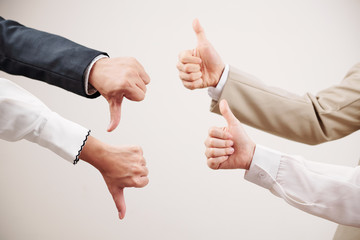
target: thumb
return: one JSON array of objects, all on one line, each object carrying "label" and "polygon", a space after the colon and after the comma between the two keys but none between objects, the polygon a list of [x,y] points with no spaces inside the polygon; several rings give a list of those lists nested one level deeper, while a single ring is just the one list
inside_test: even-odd
[{"label": "thumb", "polygon": [[234,125],[238,124],[239,121],[238,120],[233,114],[226,100],[224,99],[222,99],[220,103],[220,111],[223,116],[226,120],[229,126],[230,125]]},{"label": "thumb", "polygon": [[123,96],[119,99],[114,101],[109,101],[110,115],[110,123],[107,130],[109,132],[113,131],[118,125],[120,121],[121,115],[121,105],[123,100]]},{"label": "thumb", "polygon": [[204,30],[200,24],[200,23],[198,19],[194,19],[192,26],[193,26],[193,29],[197,37],[198,43],[203,42],[201,41],[205,41],[207,40],[206,37]]},{"label": "thumb", "polygon": [[124,195],[124,190],[125,189],[121,188],[114,194],[113,198],[115,202],[119,215],[119,218],[122,219],[125,217],[126,209],[126,207]]}]

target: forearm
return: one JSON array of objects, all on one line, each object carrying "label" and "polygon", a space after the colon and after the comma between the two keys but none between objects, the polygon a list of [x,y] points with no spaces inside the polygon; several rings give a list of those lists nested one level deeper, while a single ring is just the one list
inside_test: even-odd
[{"label": "forearm", "polygon": [[82,126],[63,118],[48,108],[38,99],[25,90],[16,85],[10,81],[4,79],[0,79],[0,138],[9,141],[17,141],[24,139],[38,144],[52,151],[63,158],[73,163],[77,163],[82,146],[85,142],[90,131]]},{"label": "forearm", "polygon": [[[340,138],[360,129],[360,121],[356,114],[360,109],[360,64],[354,66],[340,85],[334,86],[318,93],[316,96],[309,94],[302,96],[296,95],[277,88],[269,87],[252,76],[231,67],[228,78],[221,94],[220,99],[227,99],[231,108],[238,119],[242,122],[251,126],[285,138],[309,144],[316,144]],[[211,111],[219,113],[218,105],[218,101],[212,100]]]},{"label": "forearm", "polygon": [[62,88],[80,95],[92,98],[99,96],[99,92],[92,95],[87,95],[85,91],[84,80],[84,73],[88,66],[95,57],[101,54],[107,54],[80,45],[60,36],[28,28],[16,22],[0,18],[0,69],[11,74],[20,75],[39,80],[44,81],[48,83]]},{"label": "forearm", "polygon": [[360,167],[352,168],[308,161],[300,157],[291,156],[259,146],[257,146],[255,151],[254,158],[249,171],[246,172],[245,179],[268,189],[274,194],[282,198],[291,205],[306,212],[341,224],[360,227]]}]

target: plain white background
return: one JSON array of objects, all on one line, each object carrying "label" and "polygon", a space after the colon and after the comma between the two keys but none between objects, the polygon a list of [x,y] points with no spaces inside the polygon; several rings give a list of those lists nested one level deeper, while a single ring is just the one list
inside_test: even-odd
[{"label": "plain white background", "polygon": [[[191,26],[193,18],[198,17],[205,29],[208,37],[226,62],[256,76],[267,83],[302,95],[308,92],[313,93],[340,82],[350,67],[359,61],[360,45],[360,2],[328,0],[274,1],[259,0],[251,1],[229,0],[218,1],[200,0],[167,1],[163,0],[94,1],[0,0],[0,8],[2,17],[19,21],[27,26],[58,34],[89,47],[105,51],[112,56],[134,56],[141,62],[151,77],[146,99],[139,103],[124,101],[120,126],[114,133],[106,133],[109,116],[107,103],[102,97],[90,100],[40,82],[0,72],[0,77],[11,79],[41,99],[52,109],[67,118],[90,128],[93,136],[113,145],[134,144],[142,145],[150,173],[150,183],[145,189],[126,189],[127,215],[123,221],[119,221],[113,201],[99,173],[89,165],[81,161],[75,167],[48,150],[25,141],[14,143],[0,141],[0,239],[54,239],[173,239],[300,239],[331,239],[337,224],[309,215],[291,207],[268,191],[245,181],[242,170],[214,171],[207,168],[203,144],[210,126],[223,126],[225,122],[222,117],[209,112],[210,99],[206,90],[189,91],[183,87],[175,67],[180,50],[195,48],[196,39]],[[246,126],[249,135],[258,143],[287,153],[302,155],[311,160],[353,166],[357,164],[360,154],[359,148],[360,136],[358,132],[340,140],[316,146],[310,146],[285,140]]]}]

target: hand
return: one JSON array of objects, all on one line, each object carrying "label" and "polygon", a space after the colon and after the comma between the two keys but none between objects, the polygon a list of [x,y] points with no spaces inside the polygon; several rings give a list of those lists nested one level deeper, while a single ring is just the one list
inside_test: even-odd
[{"label": "hand", "polygon": [[179,55],[179,61],[177,67],[179,71],[179,75],[185,87],[192,90],[197,88],[216,87],[219,81],[224,69],[225,65],[222,61],[221,58],[209,41],[207,39],[204,31],[197,18],[193,22],[193,29],[197,37],[197,47],[193,50],[188,50],[182,51]]},{"label": "hand", "polygon": [[92,68],[89,78],[89,83],[100,92],[101,95],[108,101],[110,110],[111,120],[107,131],[111,132],[117,127],[120,121],[121,111],[121,105],[124,97],[133,101],[140,101],[144,99],[146,91],[146,86],[150,81],[150,79],[143,67],[135,58],[104,58],[97,61]]},{"label": "hand", "polygon": [[141,147],[135,146],[124,146],[120,147],[110,146],[103,143],[91,136],[90,135],[80,155],[80,159],[81,159],[89,163],[98,169],[102,175],[112,196],[118,211],[120,220],[124,218],[126,212],[126,208],[124,194],[124,187],[132,187],[141,188],[147,185],[149,181],[148,176],[148,171]]},{"label": "hand", "polygon": [[234,169],[238,168],[243,169],[249,169],[250,167],[256,144],[248,137],[241,124],[232,113],[226,100],[222,100],[220,103],[220,112],[226,120],[229,126],[224,128],[213,127],[209,129],[209,135],[205,142],[206,150],[205,154],[207,158],[208,166],[213,169]]}]

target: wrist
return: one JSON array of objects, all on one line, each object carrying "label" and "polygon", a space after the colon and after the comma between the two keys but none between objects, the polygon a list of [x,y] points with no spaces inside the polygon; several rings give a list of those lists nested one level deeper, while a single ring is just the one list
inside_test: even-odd
[{"label": "wrist", "polygon": [[225,64],[222,63],[222,64],[219,68],[218,74],[215,76],[215,80],[211,87],[212,87],[216,88],[224,72],[225,68]]},{"label": "wrist", "polygon": [[90,135],[82,150],[79,157],[82,160],[90,164],[96,168],[100,171],[102,172],[105,159],[105,157],[107,149],[105,144],[95,138],[91,136]]},{"label": "wrist", "polygon": [[249,170],[253,159],[256,148],[256,144],[254,143],[252,143],[250,149],[250,154],[249,159],[246,165],[245,169],[248,170]]},{"label": "wrist", "polygon": [[237,159],[238,165],[237,163],[237,168],[240,169],[249,170],[253,159],[256,147],[256,144],[253,142],[251,142],[243,146],[244,152],[240,153],[239,154]]},{"label": "wrist", "polygon": [[97,60],[92,67],[89,76],[89,82],[98,92],[101,85],[101,75],[103,71],[103,67],[104,65],[108,59],[109,58],[102,58],[98,60]]}]

